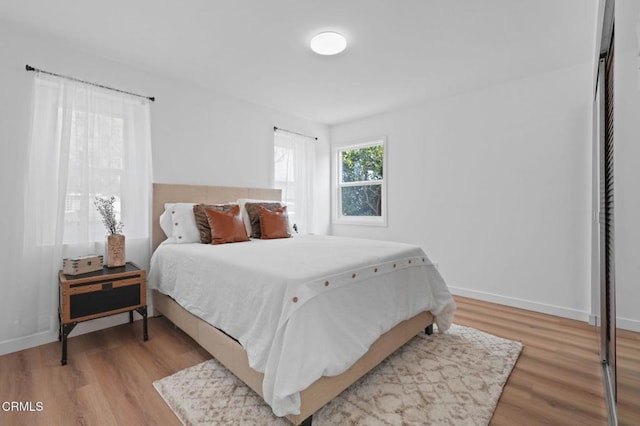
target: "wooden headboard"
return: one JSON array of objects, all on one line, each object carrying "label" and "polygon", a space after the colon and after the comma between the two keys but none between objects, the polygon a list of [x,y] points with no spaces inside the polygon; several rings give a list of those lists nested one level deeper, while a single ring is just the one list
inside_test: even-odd
[{"label": "wooden headboard", "polygon": [[270,188],[258,188],[215,186],[169,184],[153,183],[153,190],[152,219],[152,253],[157,247],[166,237],[159,224],[159,217],[164,212],[164,203],[179,202],[188,202],[213,204],[234,202],[241,198],[247,198],[269,200],[281,200],[281,190]]}]

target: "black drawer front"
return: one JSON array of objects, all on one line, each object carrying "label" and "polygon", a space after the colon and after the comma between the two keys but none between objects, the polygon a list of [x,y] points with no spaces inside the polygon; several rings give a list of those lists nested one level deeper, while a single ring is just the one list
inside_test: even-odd
[{"label": "black drawer front", "polygon": [[125,286],[114,288],[107,285],[103,285],[103,290],[94,292],[70,295],[70,318],[73,319],[95,314],[102,313],[132,306],[140,305],[140,283],[133,285]]}]

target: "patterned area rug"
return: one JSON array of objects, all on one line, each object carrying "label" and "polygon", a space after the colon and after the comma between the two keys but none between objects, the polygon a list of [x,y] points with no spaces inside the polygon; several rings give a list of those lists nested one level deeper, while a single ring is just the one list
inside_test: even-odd
[{"label": "patterned area rug", "polygon": [[[447,333],[428,336],[421,333],[328,404],[313,415],[313,425],[488,425],[505,384],[522,349],[522,344],[487,334],[471,328],[454,325]],[[183,424],[188,425],[288,425],[289,421],[274,416],[269,406],[256,394],[216,361],[212,359],[154,382],[155,387]]]}]

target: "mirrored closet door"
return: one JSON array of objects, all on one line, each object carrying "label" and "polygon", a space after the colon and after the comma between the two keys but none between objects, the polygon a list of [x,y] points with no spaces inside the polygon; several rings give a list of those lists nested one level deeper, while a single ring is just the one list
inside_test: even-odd
[{"label": "mirrored closet door", "polygon": [[596,85],[594,101],[594,174],[593,277],[599,292],[592,293],[600,301],[599,328],[603,377],[611,425],[640,425],[640,182],[640,67],[640,3],[636,0],[599,0],[599,23],[601,27]]}]

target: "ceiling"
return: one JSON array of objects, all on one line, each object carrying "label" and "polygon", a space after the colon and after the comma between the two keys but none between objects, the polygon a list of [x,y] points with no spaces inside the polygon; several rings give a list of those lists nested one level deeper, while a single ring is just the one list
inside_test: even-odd
[{"label": "ceiling", "polygon": [[[213,0],[109,0],[16,0],[0,2],[0,18],[91,53],[163,75],[180,78],[238,98],[321,123],[333,125],[389,110],[451,95],[534,74],[592,61],[597,0]],[[346,36],[349,44],[345,52],[333,57],[318,56],[309,50],[309,39],[324,30],[338,31]]]}]

